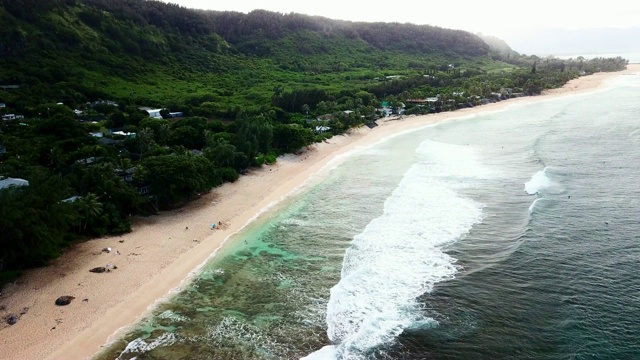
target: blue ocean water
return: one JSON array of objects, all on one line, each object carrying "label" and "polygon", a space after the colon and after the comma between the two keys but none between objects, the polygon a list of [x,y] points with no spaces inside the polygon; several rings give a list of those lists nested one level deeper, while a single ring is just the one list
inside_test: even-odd
[{"label": "blue ocean water", "polygon": [[108,359],[342,359],[640,359],[640,320],[640,277],[636,268],[640,260],[640,75],[621,76],[607,90],[509,107],[503,111],[469,117],[403,134],[351,155],[320,182],[315,182],[257,220],[205,267],[202,274],[185,290],[157,308],[152,315],[98,357]]}]

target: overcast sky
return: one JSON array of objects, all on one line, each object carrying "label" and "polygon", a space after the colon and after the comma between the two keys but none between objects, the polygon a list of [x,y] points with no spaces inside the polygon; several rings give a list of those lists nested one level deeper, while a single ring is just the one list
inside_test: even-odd
[{"label": "overcast sky", "polygon": [[305,0],[240,0],[220,1],[198,0],[171,0],[166,2],[176,3],[189,8],[239,11],[245,13],[255,9],[262,9],[286,13],[293,12],[344,20],[373,22],[378,21],[424,24],[483,33],[500,37],[506,40],[517,38],[524,32],[546,28],[577,29],[610,27],[623,28],[640,26],[640,1],[626,0],[588,1],[560,0],[534,0],[530,1],[506,0],[483,1],[477,0],[435,1],[396,0],[383,3],[327,0],[313,1]]}]

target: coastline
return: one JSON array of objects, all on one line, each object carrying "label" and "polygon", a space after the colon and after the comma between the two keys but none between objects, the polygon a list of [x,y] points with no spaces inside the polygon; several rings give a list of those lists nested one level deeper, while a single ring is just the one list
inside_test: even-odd
[{"label": "coastline", "polygon": [[[29,271],[14,284],[7,285],[0,299],[1,317],[11,314],[18,314],[25,308],[30,308],[14,326],[0,324],[0,345],[3,349],[0,359],[81,359],[93,356],[110,339],[114,340],[149,311],[157,301],[176,289],[232,235],[237,232],[266,208],[280,201],[307,181],[313,175],[325,170],[349,152],[374,144],[396,134],[444,121],[487,112],[499,111],[514,104],[525,104],[567,95],[583,93],[604,88],[609,80],[621,75],[640,72],[640,65],[631,63],[625,71],[610,73],[599,73],[570,81],[564,87],[547,91],[541,96],[518,98],[453,112],[379,120],[379,126],[373,129],[364,128],[356,129],[346,136],[337,136],[314,146],[300,155],[280,157],[276,164],[253,171],[232,184],[225,184],[204,195],[183,209],[136,220],[132,233],[121,236],[96,239],[74,246],[49,266]],[[119,268],[108,273],[92,274],[88,270],[111,262]],[[55,299],[63,295],[75,296],[75,300],[70,305],[61,307],[54,304]],[[227,225],[219,230],[210,230],[210,223],[221,221]],[[114,250],[108,254],[100,250],[109,246]]]}]

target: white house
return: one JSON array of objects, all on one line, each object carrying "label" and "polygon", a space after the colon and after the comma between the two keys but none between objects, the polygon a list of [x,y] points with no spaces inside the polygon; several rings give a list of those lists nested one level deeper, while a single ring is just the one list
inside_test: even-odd
[{"label": "white house", "polygon": [[21,186],[27,186],[29,185],[29,181],[23,179],[17,178],[3,178],[0,182],[0,189],[9,188],[7,187],[14,186],[18,187]]},{"label": "white house", "polygon": [[163,110],[161,109],[147,109],[144,111],[147,111],[149,115],[149,117],[158,119],[162,119],[163,118],[161,114],[159,113]]},{"label": "white house", "polygon": [[130,132],[118,131],[113,132],[111,133],[115,135],[120,135],[124,136],[131,137],[135,138],[136,137],[136,133]]},{"label": "white house", "polygon": [[8,121],[10,120],[14,120],[16,119],[16,115],[14,114],[7,114],[2,116],[2,120]]}]

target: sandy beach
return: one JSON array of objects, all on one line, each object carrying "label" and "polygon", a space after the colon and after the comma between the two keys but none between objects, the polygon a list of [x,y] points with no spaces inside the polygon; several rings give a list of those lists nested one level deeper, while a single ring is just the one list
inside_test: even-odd
[{"label": "sandy beach", "polygon": [[[214,189],[182,209],[135,220],[132,233],[121,236],[100,238],[73,246],[47,267],[31,270],[15,282],[7,285],[0,295],[0,319],[14,314],[20,317],[16,325],[8,325],[4,319],[0,325],[0,359],[89,359],[109,342],[115,339],[149,312],[158,301],[178,290],[220,248],[233,242],[231,235],[238,232],[266,208],[281,201],[311,178],[320,178],[342,155],[378,142],[394,134],[452,119],[489,111],[497,111],[509,106],[602,89],[613,79],[621,75],[640,73],[640,64],[630,64],[627,70],[613,73],[599,73],[570,81],[563,88],[546,91],[540,96],[519,98],[453,112],[378,120],[379,127],[371,129],[364,127],[315,145],[298,155],[289,155],[279,158],[276,164],[252,171],[235,182]],[[63,295],[74,296],[74,300],[68,306],[56,306],[54,300]],[[104,273],[90,273],[89,268],[113,264],[118,268]],[[211,223],[223,223],[219,229],[211,229]]]}]

